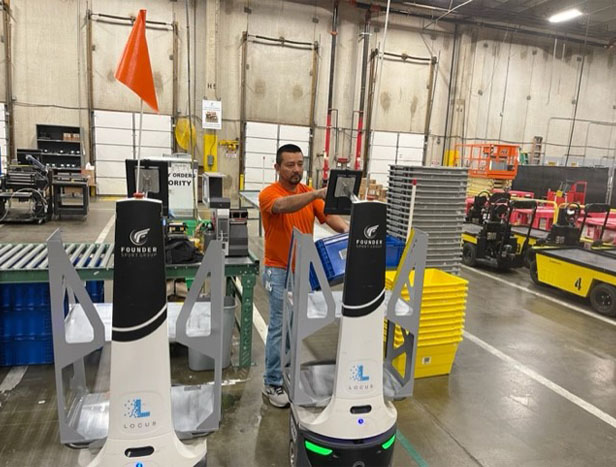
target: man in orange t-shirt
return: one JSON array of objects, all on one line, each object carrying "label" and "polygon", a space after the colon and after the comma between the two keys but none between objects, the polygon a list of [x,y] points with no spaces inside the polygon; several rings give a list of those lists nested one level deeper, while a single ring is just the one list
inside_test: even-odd
[{"label": "man in orange t-shirt", "polygon": [[314,222],[315,218],[341,233],[348,231],[348,224],[339,216],[324,214],[324,201],[326,189],[314,190],[300,182],[303,175],[303,155],[299,146],[287,144],[280,147],[277,152],[275,168],[279,179],[260,192],[259,201],[265,233],[265,268],[263,280],[269,299],[269,322],[265,353],[265,369],[263,394],[273,406],[282,408],[288,406],[289,400],[282,387],[281,360],[280,362],[283,298],[287,265],[293,227],[297,227],[303,233],[313,233]]}]

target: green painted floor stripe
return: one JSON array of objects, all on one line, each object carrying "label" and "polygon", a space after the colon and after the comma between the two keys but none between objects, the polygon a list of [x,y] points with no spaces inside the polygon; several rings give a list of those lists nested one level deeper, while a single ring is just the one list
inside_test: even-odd
[{"label": "green painted floor stripe", "polygon": [[400,430],[397,430],[396,435],[397,439],[400,443],[417,464],[420,467],[428,467],[428,464],[417,451],[406,437],[402,433]]}]

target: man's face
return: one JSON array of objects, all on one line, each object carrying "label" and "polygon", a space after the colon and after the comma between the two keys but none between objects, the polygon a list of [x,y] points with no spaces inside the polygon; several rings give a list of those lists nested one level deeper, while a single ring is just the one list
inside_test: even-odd
[{"label": "man's face", "polygon": [[303,156],[301,152],[294,153],[288,152],[282,152],[282,160],[280,164],[276,164],[275,167],[278,172],[280,179],[292,185],[296,185],[301,181],[303,174]]}]

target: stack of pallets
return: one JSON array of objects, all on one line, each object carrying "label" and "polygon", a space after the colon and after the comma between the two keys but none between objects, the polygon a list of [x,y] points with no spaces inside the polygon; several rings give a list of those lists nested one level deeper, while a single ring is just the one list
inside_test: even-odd
[{"label": "stack of pallets", "polygon": [[438,167],[417,167],[392,165],[389,172],[387,197],[388,211],[388,234],[405,240],[407,236],[413,179],[417,182],[416,196],[412,222],[412,226],[427,233],[429,237],[426,267],[439,269],[459,275],[461,260],[461,237],[465,214],[465,208],[468,174],[466,168]]}]

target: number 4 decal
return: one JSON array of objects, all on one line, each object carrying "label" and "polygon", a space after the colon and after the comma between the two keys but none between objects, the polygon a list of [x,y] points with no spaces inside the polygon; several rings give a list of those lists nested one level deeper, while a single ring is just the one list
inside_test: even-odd
[{"label": "number 4 decal", "polygon": [[575,281],[574,285],[577,289],[578,291],[581,290],[581,277],[579,278]]}]

